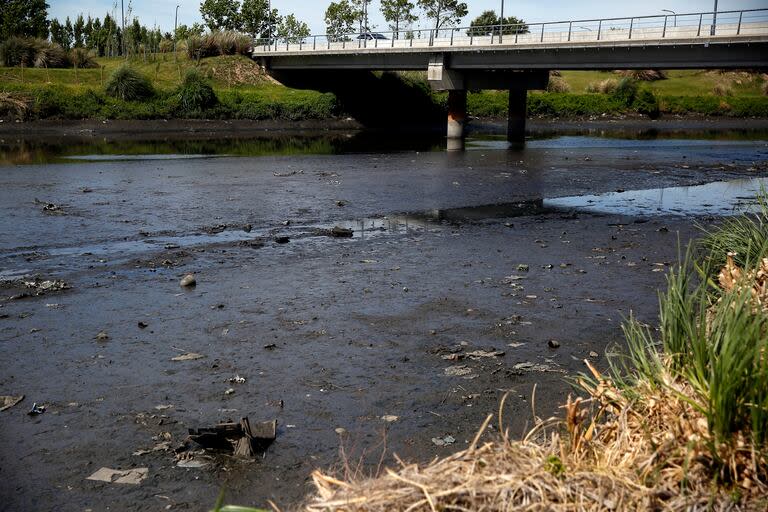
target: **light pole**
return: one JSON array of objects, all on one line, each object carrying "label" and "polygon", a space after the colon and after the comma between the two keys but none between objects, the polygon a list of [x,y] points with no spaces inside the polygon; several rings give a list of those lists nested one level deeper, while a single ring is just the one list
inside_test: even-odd
[{"label": "light pole", "polygon": [[178,61],[177,50],[177,27],[178,13],[179,5],[176,5],[175,13],[174,26],[174,59]]},{"label": "light pole", "polygon": [[124,16],[124,0],[121,0],[121,44],[123,56],[125,56],[125,40],[124,33],[125,29]]},{"label": "light pole", "polygon": [[271,43],[272,31],[272,19],[271,0],[268,0],[268,4],[267,21],[268,25],[267,30],[267,38],[269,42],[270,45]]},{"label": "light pole", "polygon": [[711,36],[714,36],[716,32],[717,14],[718,4],[718,0],[714,0],[713,20],[710,33]]},{"label": "light pole", "polygon": [[676,29],[677,25],[676,12],[672,10],[668,9],[662,9],[663,12],[668,12],[674,15],[674,26]]},{"label": "light pole", "polygon": [[504,14],[504,0],[501,0],[500,19],[500,24],[499,43],[503,43],[503,36]]}]

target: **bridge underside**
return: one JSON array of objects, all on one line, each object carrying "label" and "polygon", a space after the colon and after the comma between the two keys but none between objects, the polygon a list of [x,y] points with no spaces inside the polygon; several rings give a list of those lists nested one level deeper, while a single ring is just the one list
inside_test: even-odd
[{"label": "bridge underside", "polygon": [[[673,44],[617,44],[605,42],[564,46],[535,45],[530,47],[518,46],[507,48],[498,47],[407,49],[359,49],[334,52],[271,52],[267,55],[254,56],[281,81],[290,76],[290,84],[311,87],[313,83],[340,82],[344,72],[426,70],[429,82],[433,89],[448,92],[448,140],[463,141],[468,90],[493,89],[510,91],[509,104],[508,140],[514,144],[524,143],[527,90],[547,88],[549,70],[679,69],[731,69],[768,67],[768,37],[763,40],[749,42],[713,39],[703,44],[700,40],[678,41]],[[448,146],[461,147],[456,142]]]}]

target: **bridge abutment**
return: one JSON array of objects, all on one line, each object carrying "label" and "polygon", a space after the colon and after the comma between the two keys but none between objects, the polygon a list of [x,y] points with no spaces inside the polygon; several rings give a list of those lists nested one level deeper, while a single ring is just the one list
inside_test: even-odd
[{"label": "bridge abutment", "polygon": [[448,93],[448,106],[447,139],[464,139],[464,130],[467,114],[467,90],[450,90]]},{"label": "bridge abutment", "polygon": [[525,141],[525,137],[527,114],[527,89],[520,89],[514,88],[509,90],[507,136],[507,140],[514,146],[519,147],[524,145]]}]

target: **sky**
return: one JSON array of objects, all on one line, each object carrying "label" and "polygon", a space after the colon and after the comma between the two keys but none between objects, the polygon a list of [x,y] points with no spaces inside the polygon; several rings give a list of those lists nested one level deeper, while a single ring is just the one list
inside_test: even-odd
[{"label": "sky", "polygon": [[[669,9],[681,13],[709,11],[713,10],[714,0],[645,0],[638,5],[633,2],[610,0],[504,0],[505,16],[514,15],[528,22],[539,22],[662,14],[661,9]],[[200,0],[124,0],[126,10],[130,2],[134,14],[144,25],[160,27],[163,32],[173,30],[175,6],[179,5],[178,24],[190,24],[202,21],[199,12]],[[116,13],[119,18],[121,0],[48,0],[49,6],[49,17],[63,19],[69,16],[73,18],[80,14],[103,17],[106,12]],[[278,9],[282,15],[293,13],[298,18],[308,24],[313,34],[325,34],[324,12],[331,0],[272,0],[272,7]],[[461,25],[468,26],[470,21],[486,9],[499,12],[502,0],[466,0],[470,12]],[[718,0],[718,11],[761,8],[768,8],[768,0]],[[379,0],[373,0],[369,12],[371,24],[374,28],[383,31],[389,30],[379,11]],[[427,26],[427,20],[423,19],[416,25]]]}]

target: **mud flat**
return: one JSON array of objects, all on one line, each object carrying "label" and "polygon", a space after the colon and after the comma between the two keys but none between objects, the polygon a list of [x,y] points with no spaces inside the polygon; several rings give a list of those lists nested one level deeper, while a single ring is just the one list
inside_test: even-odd
[{"label": "mud flat", "polygon": [[[630,312],[652,324],[657,310],[656,292],[682,244],[696,235],[696,226],[746,208],[768,176],[768,148],[763,140],[629,139],[570,135],[531,140],[525,151],[509,151],[497,137],[470,140],[466,153],[400,148],[238,157],[201,153],[76,151],[46,157],[46,163],[0,166],[0,394],[26,397],[0,414],[0,490],[7,510],[112,510],[199,509],[211,505],[224,486],[232,503],[265,505],[268,498],[287,508],[303,499],[311,469],[339,464],[342,444],[349,463],[370,472],[397,453],[401,458],[424,461],[464,447],[503,394],[511,390],[508,417],[513,432],[522,432],[533,416],[553,415],[570,390],[563,378],[582,370],[585,357],[601,368],[606,350],[621,340],[620,323]],[[256,459],[200,455],[191,462],[174,454],[189,430],[248,416],[252,423],[277,419],[277,439]],[[114,474],[140,481],[132,485],[86,479],[91,475]],[[197,286],[180,287],[179,280],[193,272]],[[29,415],[33,402],[46,407],[43,413]]]}]

